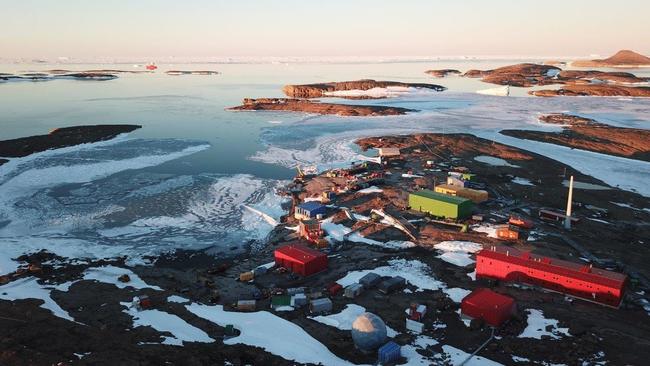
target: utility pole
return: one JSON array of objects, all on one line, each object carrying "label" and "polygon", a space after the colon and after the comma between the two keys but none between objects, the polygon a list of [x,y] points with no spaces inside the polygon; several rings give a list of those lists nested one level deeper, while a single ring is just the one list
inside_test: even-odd
[{"label": "utility pole", "polygon": [[574,179],[573,174],[571,177],[570,175],[569,188],[568,197],[567,201],[566,216],[564,224],[565,229],[570,230],[571,228],[572,203],[573,183]]}]

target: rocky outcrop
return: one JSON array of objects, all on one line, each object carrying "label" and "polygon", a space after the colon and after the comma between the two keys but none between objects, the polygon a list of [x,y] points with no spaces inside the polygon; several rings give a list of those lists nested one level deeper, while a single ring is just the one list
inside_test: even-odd
[{"label": "rocky outcrop", "polygon": [[300,99],[278,98],[266,98],[254,99],[246,98],[240,106],[229,108],[229,110],[242,111],[285,111],[335,115],[348,116],[373,116],[402,115],[416,110],[396,107],[369,105],[355,105],[328,103],[322,103],[315,101]]},{"label": "rocky outcrop", "polygon": [[438,78],[446,77],[450,75],[459,75],[462,73],[458,70],[454,69],[439,69],[435,70],[429,70],[425,71],[425,73],[431,76]]},{"label": "rocky outcrop", "polygon": [[5,157],[21,157],[46,150],[67,147],[85,143],[89,143],[107,140],[111,139],[122,133],[128,133],[142,127],[138,125],[87,125],[81,126],[58,128],[53,130],[48,134],[8,140],[0,141],[0,156]]},{"label": "rocky outcrop", "polygon": [[562,88],[554,90],[542,90],[530,91],[529,94],[537,96],[547,97],[558,96],[603,96],[646,97],[650,97],[650,87],[638,87],[607,84],[591,84],[581,85],[576,83],[564,85]]},{"label": "rocky outcrop", "polygon": [[556,66],[527,63],[520,63],[522,64],[511,65],[490,70],[469,70],[462,76],[473,78],[482,78],[482,81],[493,84],[514,86],[521,87],[528,87],[538,85],[546,85],[556,83],[555,76],[562,70]]},{"label": "rocky outcrop", "polygon": [[88,80],[103,81],[117,79],[116,75],[110,73],[96,72],[76,72],[72,73],[56,73],[52,74],[46,73],[28,73],[16,75],[12,74],[0,74],[0,80],[5,81],[47,81],[59,79]]},{"label": "rocky outcrop", "polygon": [[565,125],[562,132],[554,132],[519,130],[505,130],[499,132],[502,134],[519,138],[545,142],[569,147],[639,160],[650,161],[650,130],[618,127],[598,122],[592,119],[566,114],[551,114],[540,117],[541,122]]},{"label": "rocky outcrop", "polygon": [[54,76],[54,78],[74,79],[79,80],[98,80],[96,81],[112,80],[117,78],[117,76],[112,74],[95,72],[82,72],[78,73],[74,73],[58,75]]},{"label": "rocky outcrop", "polygon": [[[409,83],[390,81],[378,81],[367,79],[364,80],[337,82],[294,85],[288,85],[284,86],[283,91],[287,96],[294,98],[313,98],[328,97],[327,93],[342,91],[360,90],[363,91],[376,88],[399,87],[417,88],[428,89],[436,91],[443,91],[447,88],[439,85],[423,83]],[[366,99],[375,99],[371,95],[363,98]],[[358,99],[358,97],[353,98]]]},{"label": "rocky outcrop", "polygon": [[624,68],[643,67],[650,67],[650,58],[630,50],[621,50],[611,57],[603,59],[587,60],[580,60],[572,62],[572,66],[579,67],[620,67]]},{"label": "rocky outcrop", "polygon": [[600,81],[602,82],[619,83],[627,83],[631,84],[648,82],[650,78],[640,77],[628,72],[607,72],[595,70],[562,70],[558,75],[558,80],[564,82],[571,82],[581,84],[592,83]]}]

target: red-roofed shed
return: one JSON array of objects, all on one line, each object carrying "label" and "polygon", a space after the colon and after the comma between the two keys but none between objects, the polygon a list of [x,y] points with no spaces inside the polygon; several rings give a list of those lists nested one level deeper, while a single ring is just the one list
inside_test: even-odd
[{"label": "red-roofed shed", "polygon": [[483,319],[488,324],[495,327],[499,327],[513,316],[516,311],[516,302],[510,297],[497,293],[486,288],[478,288],[464,298],[461,303],[461,310],[462,314],[472,318]]},{"label": "red-roofed shed", "polygon": [[291,244],[278,248],[274,253],[276,266],[283,267],[297,274],[304,276],[308,276],[322,271],[328,268],[328,258],[326,254],[302,245],[295,244]]}]

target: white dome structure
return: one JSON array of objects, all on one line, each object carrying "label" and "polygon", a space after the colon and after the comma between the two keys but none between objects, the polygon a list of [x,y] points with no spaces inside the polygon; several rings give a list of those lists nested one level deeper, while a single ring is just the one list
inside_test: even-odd
[{"label": "white dome structure", "polygon": [[351,334],[356,347],[364,352],[372,352],[385,343],[387,336],[387,329],[383,320],[376,315],[368,312],[365,312],[357,317],[352,324]]}]

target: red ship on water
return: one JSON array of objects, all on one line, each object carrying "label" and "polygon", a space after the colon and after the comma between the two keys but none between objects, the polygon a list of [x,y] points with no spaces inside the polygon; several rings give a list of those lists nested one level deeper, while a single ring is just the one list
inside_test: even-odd
[{"label": "red ship on water", "polygon": [[146,65],[146,69],[152,71],[157,69],[158,68],[155,64],[151,63],[151,64]]}]

